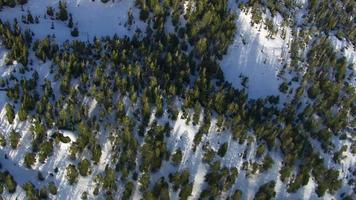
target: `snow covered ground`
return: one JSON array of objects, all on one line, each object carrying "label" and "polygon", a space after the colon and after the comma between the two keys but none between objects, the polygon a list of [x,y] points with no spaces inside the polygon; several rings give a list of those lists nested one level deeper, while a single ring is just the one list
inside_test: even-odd
[{"label": "snow covered ground", "polygon": [[[236,88],[242,88],[240,75],[248,77],[248,91],[249,97],[254,99],[271,95],[275,95],[279,94],[279,86],[283,81],[277,76],[282,67],[288,62],[289,54],[290,35],[288,29],[286,32],[286,39],[284,40],[277,34],[273,39],[267,38],[269,32],[259,25],[251,26],[251,13],[248,13],[238,10],[236,23],[237,27],[237,31],[235,35],[235,40],[221,62],[221,65],[226,81],[230,82]],[[276,16],[275,23],[277,24],[280,22]]]},{"label": "snow covered ground", "polygon": [[[276,180],[276,199],[318,199],[314,191],[316,186],[311,178],[308,184],[293,194],[286,193],[286,185],[279,180],[279,172],[281,165],[281,153],[273,150],[270,154],[274,161],[273,167],[266,172],[246,178],[246,171],[242,170],[242,165],[245,160],[238,154],[244,154],[245,148],[249,149],[247,158],[251,162],[256,161],[255,154],[257,146],[256,142],[239,144],[231,139],[231,134],[224,132],[217,132],[215,127],[216,119],[212,119],[212,127],[208,135],[203,137],[203,141],[197,148],[195,152],[192,150],[194,137],[200,126],[187,125],[179,116],[173,127],[172,135],[167,142],[169,150],[173,152],[179,148],[183,150],[183,158],[178,170],[189,169],[193,183],[193,190],[191,199],[198,199],[200,193],[205,186],[204,178],[210,166],[202,162],[203,153],[202,144],[209,143],[215,151],[225,142],[229,143],[228,151],[225,157],[221,159],[223,165],[229,167],[237,167],[239,171],[237,182],[234,187],[243,190],[243,199],[252,199],[259,186],[271,180]],[[240,74],[249,78],[248,85],[249,98],[256,98],[279,94],[279,86],[283,80],[277,76],[282,67],[288,62],[290,41],[289,31],[285,40],[278,35],[273,39],[267,39],[268,31],[258,26],[251,26],[251,14],[237,11],[237,32],[234,42],[221,62],[222,69],[226,79],[236,87],[241,88]],[[29,24],[19,23],[22,28],[30,28],[38,39],[54,34],[58,43],[67,40],[79,39],[85,41],[97,37],[116,34],[122,37],[132,35],[137,27],[144,31],[145,25],[137,19],[130,31],[125,26],[129,9],[134,9],[134,0],[118,0],[104,4],[99,1],[85,0],[67,0],[68,11],[73,14],[74,22],[78,24],[80,34],[79,38],[73,38],[70,34],[70,30],[65,22],[50,19],[44,17],[47,6],[58,7],[58,0],[32,0],[21,9],[20,7],[4,9],[0,14],[0,18],[4,21],[16,18],[21,22],[21,15],[26,15],[29,8],[34,16],[39,16],[40,24]],[[60,192],[56,197],[60,199],[80,199],[81,194],[86,190],[91,194],[94,187],[93,177],[102,171],[110,158],[110,143],[107,139],[105,134],[101,135],[100,139],[103,149],[103,154],[99,164],[93,167],[92,175],[85,177],[79,177],[79,182],[74,186],[69,186],[65,176],[65,168],[71,161],[68,156],[69,144],[62,144],[55,146],[54,153],[45,164],[41,165],[37,162],[32,171],[23,166],[23,158],[24,152],[28,152],[31,145],[30,142],[29,123],[21,123],[16,120],[13,125],[8,125],[5,115],[4,106],[7,98],[6,93],[0,91],[0,133],[6,135],[13,128],[19,131],[22,137],[18,151],[14,151],[7,147],[5,148],[0,147],[0,160],[4,169],[8,170],[14,175],[15,179],[20,185],[30,180],[37,180],[37,169],[41,171],[58,185]],[[0,52],[0,77],[8,76],[17,65],[4,66],[4,60],[7,52],[1,47]],[[45,77],[49,77],[49,63],[42,63],[35,60],[39,67],[38,71],[42,82]],[[175,169],[168,163],[163,161],[162,170],[152,177],[157,179],[162,176],[168,176],[168,173]],[[345,53],[352,64],[356,62],[355,50],[347,46]],[[349,166],[356,165],[355,155],[347,155],[351,157],[342,164]],[[15,195],[6,195],[6,199],[24,199],[24,192],[20,192]],[[76,138],[76,134],[68,131],[63,131],[64,135],[70,137],[73,142]],[[89,112],[92,113],[95,108],[97,101],[87,99],[91,106]],[[335,40],[336,49],[346,46],[343,42]],[[138,200],[141,196],[137,186],[133,198]],[[177,199],[178,194],[172,192],[172,199]],[[56,166],[60,169],[58,173],[52,172]],[[325,199],[331,199],[334,197],[326,195]],[[54,29],[50,29],[53,21]],[[38,185],[45,184],[37,181]],[[4,159],[6,153],[9,158]],[[138,12],[133,12],[135,16]],[[21,191],[20,186],[17,191]]]},{"label": "snow covered ground", "polygon": [[[145,26],[140,20],[135,20],[136,22],[130,29],[125,25],[127,22],[129,9],[133,9],[133,13],[139,13],[135,11],[134,1],[130,0],[118,0],[113,3],[110,1],[105,4],[99,0],[95,1],[89,0],[65,0],[62,2],[66,2],[68,13],[73,14],[74,25],[79,26],[79,37],[75,38],[70,35],[71,30],[68,26],[68,21],[64,22],[59,20],[52,20],[46,13],[47,7],[51,6],[58,13],[58,4],[59,0],[36,0],[34,1],[30,1],[22,7],[7,8],[0,12],[0,18],[4,21],[8,21],[12,22],[15,18],[20,22],[20,26],[24,29],[30,28],[35,33],[34,37],[37,39],[41,39],[48,35],[55,35],[56,39],[60,42],[67,40],[79,39],[85,41],[94,39],[92,37],[112,36],[116,34],[121,37],[130,36],[139,28],[143,31]],[[39,19],[39,24],[25,24],[21,22],[21,15],[27,15],[29,9],[35,19],[36,15]],[[54,29],[51,29],[52,21],[54,25]]]}]

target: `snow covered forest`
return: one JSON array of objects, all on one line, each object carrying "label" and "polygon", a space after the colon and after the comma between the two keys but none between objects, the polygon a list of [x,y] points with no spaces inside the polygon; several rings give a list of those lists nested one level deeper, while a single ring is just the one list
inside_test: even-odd
[{"label": "snow covered forest", "polygon": [[0,200],[80,199],[167,200],[206,200],[333,199],[356,200],[356,45],[356,2],[352,0],[0,0]]}]

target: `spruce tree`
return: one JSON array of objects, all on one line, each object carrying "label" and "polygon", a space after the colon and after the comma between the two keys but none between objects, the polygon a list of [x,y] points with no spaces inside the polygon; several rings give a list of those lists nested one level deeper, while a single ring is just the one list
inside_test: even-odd
[{"label": "spruce tree", "polygon": [[12,124],[15,118],[15,115],[14,110],[11,104],[6,104],[5,108],[6,110],[6,116],[9,123]]}]

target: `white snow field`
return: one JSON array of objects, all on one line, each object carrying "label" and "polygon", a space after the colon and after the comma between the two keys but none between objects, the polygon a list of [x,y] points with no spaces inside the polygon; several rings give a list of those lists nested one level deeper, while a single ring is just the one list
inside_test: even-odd
[{"label": "white snow field", "polygon": [[[309,183],[294,193],[288,193],[286,186],[279,178],[282,156],[280,151],[274,150],[269,153],[274,160],[274,164],[272,168],[263,173],[250,176],[246,176],[246,171],[241,168],[244,161],[240,155],[248,149],[247,160],[251,163],[259,160],[255,156],[257,145],[254,138],[250,144],[246,141],[242,144],[232,140],[229,130],[218,132],[215,125],[216,119],[212,120],[209,134],[203,137],[202,141],[193,152],[194,137],[200,126],[193,126],[180,118],[181,112],[176,122],[174,122],[171,136],[167,141],[168,148],[172,153],[179,148],[183,151],[183,158],[178,170],[189,169],[193,185],[192,200],[198,199],[200,193],[205,188],[204,177],[210,167],[202,161],[203,155],[202,144],[209,143],[216,152],[221,144],[228,142],[229,146],[226,156],[220,160],[223,166],[239,168],[239,175],[233,189],[238,188],[243,191],[243,199],[248,200],[252,199],[260,186],[271,180],[276,180],[276,199],[280,200],[289,199],[295,200],[304,199],[319,199],[314,191],[316,186],[311,177]],[[134,0],[118,0],[104,4],[97,0],[67,0],[68,11],[73,15],[74,23],[78,25],[80,34],[78,38],[72,38],[67,23],[45,17],[46,9],[49,5],[57,9],[59,0],[31,0],[25,6],[5,9],[0,12],[0,18],[4,21],[17,18],[22,28],[29,28],[35,33],[34,38],[39,39],[53,34],[58,42],[77,39],[84,41],[107,35],[112,36],[116,34],[120,37],[131,36],[138,27],[144,32],[146,25],[137,19],[138,14],[134,4]],[[273,39],[267,39],[267,30],[258,26],[251,26],[251,14],[242,12],[235,7],[238,16],[236,20],[237,30],[234,42],[221,62],[222,69],[226,80],[237,88],[242,88],[240,74],[248,78],[248,93],[250,98],[254,99],[267,96],[280,94],[279,87],[283,80],[278,74],[282,67],[289,62],[289,54],[290,38],[288,30],[285,41],[278,35]],[[31,134],[29,130],[30,122],[21,123],[16,118],[14,124],[10,125],[6,119],[4,106],[7,100],[6,92],[0,91],[0,134],[7,135],[13,128],[22,135],[19,148],[15,151],[8,147],[0,147],[0,160],[2,168],[11,172],[18,184],[16,194],[3,194],[4,199],[25,199],[25,194],[21,187],[23,183],[30,181],[39,186],[51,181],[55,181],[59,191],[56,196],[49,196],[55,199],[65,200],[80,199],[83,191],[88,191],[89,200],[97,198],[92,195],[95,175],[102,173],[111,159],[111,145],[107,137],[107,133],[101,133],[102,154],[99,165],[92,166],[92,173],[86,177],[80,177],[77,184],[70,186],[65,178],[65,167],[72,162],[68,155],[69,144],[54,145],[54,154],[43,165],[37,162],[33,169],[27,169],[23,163],[23,156],[31,147]],[[347,159],[342,160],[341,165],[343,169],[340,177],[352,176],[349,168],[355,169],[356,163],[356,157],[349,152],[352,144],[347,143],[348,149]],[[6,56],[6,50],[0,45],[0,77],[6,77],[19,66],[15,63],[7,66],[3,63]],[[41,82],[44,78],[53,79],[49,74],[49,62],[43,63],[31,55],[40,77]],[[334,40],[336,48],[346,47],[345,54],[351,63],[356,63],[356,56],[355,49],[349,47],[342,41]],[[163,176],[168,177],[169,173],[176,170],[169,162],[163,162],[162,167],[158,172],[152,175],[153,180]],[[27,10],[31,10],[33,16],[39,16],[39,24],[25,24],[21,22],[21,15],[27,15]],[[131,8],[135,17],[135,22],[129,31],[125,24],[127,20],[127,13]],[[141,199],[142,195],[139,190],[139,184],[135,182],[134,200]],[[90,113],[95,112],[96,100],[88,99],[86,103],[90,104]],[[43,182],[37,181],[37,173],[39,169],[48,180]],[[76,138],[76,133],[68,131],[62,131],[64,135],[70,137],[73,142]],[[344,185],[337,195],[343,192],[349,192],[354,189]],[[179,199],[177,192],[170,191],[170,199]],[[117,200],[121,197],[123,189],[122,185],[119,185]],[[234,191],[230,190],[221,196],[225,199]],[[326,194],[323,199],[333,199],[336,197]],[[53,80],[52,85],[58,90],[58,85]],[[57,174],[53,172],[56,167],[60,170]],[[55,29],[50,29],[53,21]],[[274,23],[279,24],[278,16]],[[168,119],[165,113],[162,120]],[[84,159],[90,155],[82,155]],[[9,159],[4,159],[6,154]],[[336,144],[339,148],[342,144]],[[51,134],[52,129],[47,134]]]},{"label": "white snow field", "polygon": [[[137,24],[133,24],[131,28],[127,27],[126,24],[130,8],[134,14],[137,13],[137,9],[134,5],[134,0],[116,0],[113,4],[111,1],[105,4],[98,0],[94,1],[90,0],[65,0],[62,2],[66,2],[68,13],[73,14],[73,23],[79,27],[79,37],[75,38],[70,35],[71,30],[68,26],[68,22],[63,22],[59,20],[51,19],[46,13],[47,7],[51,6],[53,9],[58,10],[58,4],[59,0],[36,0],[34,1],[30,1],[22,7],[18,6],[14,8],[7,8],[0,12],[0,18],[4,21],[8,21],[12,22],[16,17],[23,29],[29,28],[35,33],[34,38],[37,39],[43,38],[48,35],[55,35],[58,42],[63,42],[66,40],[70,40],[79,39],[85,41],[92,41],[93,37],[112,36],[116,34],[121,37],[130,36],[136,31],[136,28],[141,28],[141,30],[145,32],[144,25],[140,20],[135,20]],[[29,9],[35,19],[36,15],[39,19],[39,24],[27,24],[21,23],[21,15],[27,15]],[[54,25],[54,29],[51,29],[52,21]]]},{"label": "white snow field", "polygon": [[[225,80],[229,82],[236,88],[242,88],[240,75],[248,77],[248,91],[249,97],[254,99],[271,95],[275,95],[279,94],[279,86],[283,81],[277,76],[282,67],[288,62],[289,52],[290,35],[287,29],[286,34],[285,41],[277,34],[273,39],[267,38],[268,32],[260,25],[251,26],[251,13],[242,12],[236,8],[237,17],[236,21],[237,29],[234,42],[231,46],[221,62],[221,66],[225,76]],[[275,16],[274,23],[278,25],[280,20]]]}]

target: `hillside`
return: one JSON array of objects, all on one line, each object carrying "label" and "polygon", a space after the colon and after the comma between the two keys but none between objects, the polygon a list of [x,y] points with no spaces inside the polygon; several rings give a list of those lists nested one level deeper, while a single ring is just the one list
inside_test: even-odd
[{"label": "hillside", "polygon": [[232,200],[249,199],[356,199],[356,137],[355,133],[356,95],[355,91],[356,81],[356,2],[348,0],[316,1],[284,0],[273,1],[263,0],[72,0],[0,0],[0,199],[148,199],[227,199]]}]

